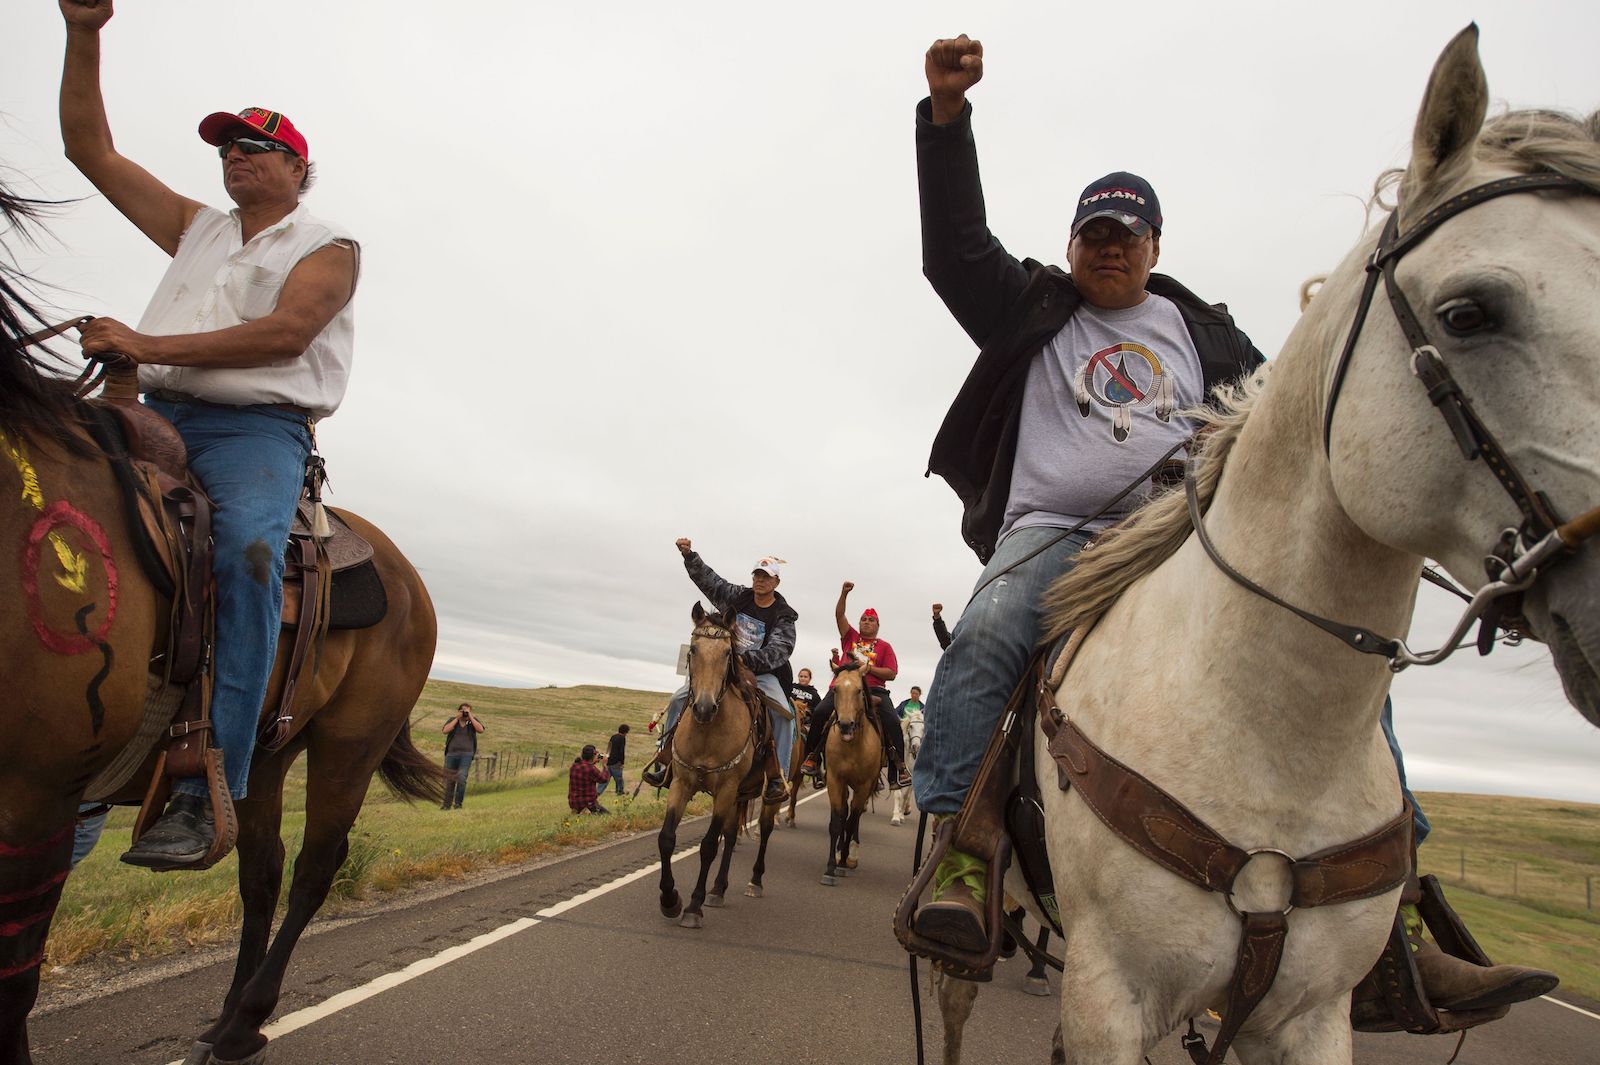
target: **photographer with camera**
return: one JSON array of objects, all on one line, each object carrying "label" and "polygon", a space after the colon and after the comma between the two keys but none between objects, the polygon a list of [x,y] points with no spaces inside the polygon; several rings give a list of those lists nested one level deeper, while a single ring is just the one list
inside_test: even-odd
[{"label": "photographer with camera", "polygon": [[465,702],[460,704],[455,715],[448,719],[441,730],[446,736],[444,763],[446,772],[454,775],[447,782],[441,810],[460,809],[466,792],[468,775],[477,747],[477,734],[484,731],[484,725],[473,715],[471,705]]},{"label": "photographer with camera", "polygon": [[598,801],[598,790],[610,781],[610,774],[607,769],[602,755],[593,744],[587,744],[569,768],[569,807],[573,813],[610,813]]}]

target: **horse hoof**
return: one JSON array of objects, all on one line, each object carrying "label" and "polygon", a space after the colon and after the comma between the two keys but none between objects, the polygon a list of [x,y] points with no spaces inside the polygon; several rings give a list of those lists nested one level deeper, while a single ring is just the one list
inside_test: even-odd
[{"label": "horse hoof", "polygon": [[197,1040],[193,1044],[188,1055],[183,1061],[182,1065],[210,1065],[212,1058],[211,1054],[213,1043]]},{"label": "horse hoof", "polygon": [[891,826],[898,826],[903,823],[904,819],[898,816],[896,816],[891,818]]},{"label": "horse hoof", "polygon": [[855,870],[859,864],[858,859],[852,856],[852,857],[846,859],[845,868],[851,870]]},{"label": "horse hoof", "polygon": [[824,886],[836,886],[837,881],[834,875],[828,874],[824,874],[820,879],[820,884]]},{"label": "horse hoof", "polygon": [[675,894],[670,904],[665,904],[660,907],[660,911],[663,917],[668,920],[675,920],[682,914],[683,909],[680,897]]},{"label": "horse hoof", "polygon": [[243,1059],[223,1059],[214,1055],[210,1056],[209,1061],[210,1065],[268,1065],[270,1049],[270,1044]]},{"label": "horse hoof", "polygon": [[1040,997],[1047,997],[1050,993],[1048,981],[1045,977],[1027,977],[1025,981],[1022,990],[1027,994]]},{"label": "horse hoof", "polygon": [[679,921],[680,927],[686,928],[699,929],[703,927],[703,916],[697,913],[685,912]]},{"label": "horse hoof", "polygon": [[725,905],[724,895],[720,894],[710,894],[704,899],[704,906],[719,908]]},{"label": "horse hoof", "polygon": [[759,898],[763,897],[763,889],[761,885],[752,883],[747,886],[744,893],[746,897],[755,898]]}]

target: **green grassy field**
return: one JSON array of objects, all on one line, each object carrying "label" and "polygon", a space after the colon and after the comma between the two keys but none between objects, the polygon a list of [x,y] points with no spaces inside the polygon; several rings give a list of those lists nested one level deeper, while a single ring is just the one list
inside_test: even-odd
[{"label": "green grassy field", "polygon": [[[397,800],[379,783],[374,783],[352,833],[350,853],[323,913],[336,913],[351,903],[441,878],[461,878],[494,865],[523,861],[560,848],[587,845],[610,835],[659,827],[663,805],[648,788],[636,800],[606,801],[610,817],[573,817],[566,806],[566,769],[585,742],[603,745],[619,723],[631,724],[627,776],[630,793],[654,740],[645,728],[650,717],[666,700],[666,694],[587,686],[558,689],[503,689],[430,681],[412,717],[414,740],[430,757],[442,758],[441,724],[461,701],[471,702],[487,728],[480,740],[480,754],[499,752],[504,758],[549,754],[550,767],[499,773],[493,782],[473,781],[463,810],[450,812]],[[118,809],[110,817],[101,843],[68,879],[50,936],[47,962],[54,967],[97,956],[132,959],[169,953],[184,946],[226,941],[235,937],[240,916],[236,856],[203,873],[156,875],[118,863],[134,817],[133,809]],[[291,769],[282,830],[290,863],[295,859],[304,822],[303,765]]]},{"label": "green grassy field", "polygon": [[[351,853],[324,913],[439,878],[464,878],[487,868],[659,825],[662,806],[647,789],[636,802],[612,804],[612,816],[573,818],[565,803],[565,769],[585,742],[602,745],[620,722],[631,724],[627,777],[630,788],[654,741],[645,724],[666,701],[666,693],[587,686],[537,689],[494,688],[440,681],[429,682],[412,717],[413,736],[421,749],[436,759],[442,756],[441,726],[460,701],[470,702],[486,726],[479,754],[500,753],[502,767],[519,760],[522,768],[471,784],[465,809],[451,812],[399,802],[375,784],[352,835]],[[1423,871],[1437,874],[1491,958],[1548,968],[1561,975],[1565,990],[1600,1001],[1600,910],[1587,908],[1586,877],[1600,889],[1600,806],[1498,797],[1431,793],[1420,796],[1435,829],[1419,855]],[[168,953],[189,944],[230,941],[236,934],[239,911],[234,857],[206,873],[159,876],[118,864],[134,812],[115,811],[102,844],[68,880],[51,934],[48,961],[55,966],[95,957],[133,958]],[[292,772],[282,833],[292,862],[304,821],[303,780],[299,766]],[[549,768],[527,768],[529,757],[541,763],[548,751]]]},{"label": "green grassy field", "polygon": [[1600,806],[1544,800],[1429,792],[1418,797],[1434,828],[1418,854],[1420,870],[1438,875],[1450,898],[1492,960],[1547,968],[1561,976],[1564,990],[1600,1002]]}]

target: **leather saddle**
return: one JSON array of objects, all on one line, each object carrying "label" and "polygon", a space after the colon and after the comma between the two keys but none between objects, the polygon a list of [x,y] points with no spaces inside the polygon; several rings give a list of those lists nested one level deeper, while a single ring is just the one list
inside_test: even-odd
[{"label": "leather saddle", "polygon": [[[167,630],[155,640],[159,651],[151,663],[152,693],[146,715],[176,711],[166,723],[141,729],[134,742],[144,749],[120,752],[113,764],[125,782],[152,746],[166,740],[134,828],[135,841],[162,814],[174,779],[201,776],[209,781],[217,841],[198,869],[217,863],[232,849],[238,828],[222,771],[222,752],[213,746],[209,716],[214,609],[210,546],[211,504],[187,467],[187,449],[172,424],[136,399],[130,376],[108,381],[104,396],[90,403],[89,433],[105,455],[121,488],[135,553],[156,590],[172,604]],[[315,532],[319,478],[307,474],[312,498],[304,500],[286,551],[283,623],[294,648],[279,707],[263,710],[263,746],[272,751],[287,741],[292,729],[291,703],[299,675],[330,625],[347,629],[378,623],[387,605],[371,546],[338,517]],[[92,783],[114,790],[107,773]],[[320,474],[320,458],[314,456],[312,474]],[[176,701],[164,693],[174,690],[183,693]],[[340,595],[347,583],[355,595]]]}]

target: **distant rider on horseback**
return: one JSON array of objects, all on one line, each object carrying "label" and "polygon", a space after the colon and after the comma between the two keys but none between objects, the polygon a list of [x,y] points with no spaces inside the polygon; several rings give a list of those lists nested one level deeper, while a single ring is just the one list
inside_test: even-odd
[{"label": "distant rider on horseback", "polygon": [[[693,551],[688,537],[675,541],[690,578],[718,611],[733,614],[737,651],[743,664],[753,673],[764,699],[771,728],[772,746],[767,758],[767,780],[763,802],[778,803],[788,796],[783,776],[793,741],[792,719],[785,714],[792,677],[789,659],[795,647],[797,613],[777,591],[782,561],[764,556],[752,567],[750,587],[735,585],[722,579]],[[687,683],[673,695],[666,712],[666,727],[655,760],[640,774],[645,782],[655,787],[663,786],[672,748],[673,731],[690,695]]]},{"label": "distant rider on horseback", "polygon": [[[868,693],[873,702],[888,758],[890,788],[897,789],[911,785],[910,776],[905,767],[903,732],[886,684],[898,675],[897,657],[889,642],[879,637],[881,621],[876,610],[868,607],[860,616],[859,630],[850,624],[846,612],[847,597],[854,587],[854,582],[844,581],[836,606],[835,618],[841,640],[842,662],[848,662],[853,658],[860,662]],[[811,720],[806,739],[806,757],[801,773],[816,776],[820,771],[820,756],[833,710],[831,682],[829,691]]]}]

